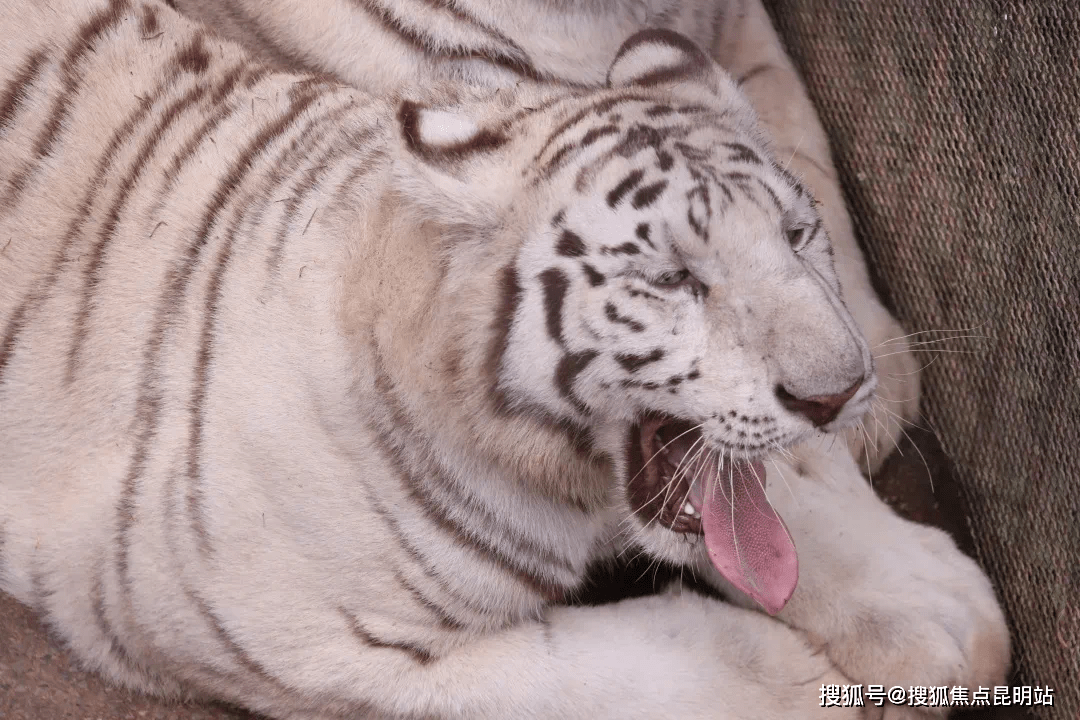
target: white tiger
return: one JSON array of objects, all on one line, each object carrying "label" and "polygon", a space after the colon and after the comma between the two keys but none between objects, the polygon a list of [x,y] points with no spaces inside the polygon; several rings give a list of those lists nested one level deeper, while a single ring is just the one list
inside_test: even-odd
[{"label": "white tiger", "polygon": [[[324,76],[278,70],[152,0],[58,0],[42,5],[0,1],[0,240],[0,500],[0,587],[39,610],[82,659],[117,681],[152,693],[223,698],[277,718],[703,718],[854,717],[863,710],[819,707],[820,684],[989,685],[1003,680],[1010,643],[989,580],[941,532],[900,520],[872,495],[847,448],[819,434],[845,428],[867,412],[879,380],[859,322],[893,327],[870,293],[857,256],[833,266],[829,241],[810,194],[774,157],[736,83],[688,39],[669,30],[644,30],[615,48],[601,82],[593,57],[544,51],[545,34],[517,40],[530,64],[431,24],[450,47],[476,50],[433,89],[416,84],[441,63],[404,49],[363,92],[340,65]],[[690,569],[730,596],[733,605],[679,591],[600,607],[567,607],[592,565],[634,547]],[[785,62],[759,6],[722,14],[719,57]],[[605,18],[598,2],[595,30],[653,24],[695,30],[695,12]],[[837,195],[828,195],[826,225],[850,233]],[[505,39],[520,35],[510,14],[483,19]],[[306,16],[358,24],[334,3]],[[853,318],[840,299],[839,284],[870,311]],[[483,62],[536,78],[506,85]],[[777,136],[785,110],[758,104]],[[474,17],[464,3],[434,0],[425,5]],[[305,37],[271,44],[299,54]],[[813,123],[814,153],[825,144]]]},{"label": "white tiger", "polygon": [[502,88],[537,82],[588,87],[604,84],[609,64],[625,38],[645,27],[674,29],[708,49],[737,80],[771,140],[772,152],[811,189],[840,262],[835,267],[853,316],[878,353],[878,400],[863,424],[845,434],[861,466],[872,475],[896,445],[903,430],[901,422],[912,420],[918,413],[920,373],[903,331],[881,304],[873,290],[843,200],[824,131],[788,57],[784,53],[759,0],[446,0],[174,0],[174,6],[243,44],[269,62],[330,73],[376,95],[396,94],[405,86],[421,98],[430,87],[437,98],[446,83]]}]

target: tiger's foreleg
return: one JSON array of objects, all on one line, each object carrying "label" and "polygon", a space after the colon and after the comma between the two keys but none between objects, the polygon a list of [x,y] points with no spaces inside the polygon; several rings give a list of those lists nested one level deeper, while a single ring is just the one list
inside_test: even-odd
[{"label": "tiger's foreleg", "polygon": [[[799,633],[765,616],[688,593],[652,596],[599,607],[552,608],[542,622],[529,622],[477,640],[449,654],[421,663],[392,649],[377,650],[357,648],[354,655],[331,648],[316,654],[321,673],[305,673],[307,695],[327,699],[327,709],[368,704],[370,717],[579,720],[653,720],[661,716],[706,720],[791,718],[842,720],[859,716],[856,709],[820,708],[820,684],[848,682],[833,670],[823,654],[813,651]],[[312,720],[339,716],[314,712],[287,713],[280,717]],[[372,667],[376,651],[381,654],[378,673],[363,673],[363,667]]]}]

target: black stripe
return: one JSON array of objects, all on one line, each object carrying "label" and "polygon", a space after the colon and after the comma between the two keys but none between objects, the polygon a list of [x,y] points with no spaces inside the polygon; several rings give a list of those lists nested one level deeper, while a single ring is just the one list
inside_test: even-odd
[{"label": "black stripe", "polygon": [[607,246],[601,249],[603,255],[635,255],[640,254],[641,251],[639,246],[632,242],[629,241],[617,246]]},{"label": "black stripe", "polygon": [[[260,681],[271,686],[279,693],[285,695],[292,695],[293,691],[259,662],[235,639],[207,600],[188,587],[184,587],[184,593],[209,627],[220,644],[241,668]],[[357,707],[360,712],[370,712],[371,707],[361,702]]]},{"label": "black stripe", "polygon": [[173,156],[164,174],[166,182],[161,194],[165,195],[170,191],[183,169],[222,121],[232,116],[240,107],[240,103],[231,103],[223,104],[223,101],[237,89],[242,79],[262,79],[270,70],[265,67],[254,67],[242,64],[234,67],[224,75],[224,80],[214,92],[208,100],[208,117],[195,133],[187,140]]},{"label": "black stripe", "polygon": [[[297,184],[293,186],[286,201],[283,217],[280,221],[274,242],[268,250],[266,264],[268,274],[276,276],[279,271],[288,234],[305,199],[316,189],[329,168],[337,166],[330,161],[343,155],[343,142],[352,145],[366,142],[372,138],[375,133],[375,129],[366,129],[359,137],[347,138],[342,142],[332,143],[313,159]],[[301,137],[310,138],[317,126],[320,130],[325,125],[335,126],[344,114],[355,107],[354,100],[318,118],[300,133]],[[326,134],[321,131],[314,144],[320,142]]]},{"label": "black stripe", "polygon": [[105,258],[110,243],[114,240],[120,216],[144,169],[168,130],[186,111],[206,94],[207,87],[197,85],[157,115],[158,122],[149,132],[145,141],[137,152],[134,162],[122,179],[113,202],[105,215],[97,240],[90,249],[89,259],[84,267],[79,305],[74,321],[71,346],[68,351],[65,378],[68,387],[74,382],[85,338],[95,291],[100,286]]},{"label": "black stripe", "polygon": [[596,287],[604,284],[606,280],[605,276],[588,263],[582,263],[582,267],[591,286]]},{"label": "black stripe", "polygon": [[390,649],[407,654],[414,661],[422,665],[428,665],[434,658],[430,652],[419,646],[409,642],[384,640],[376,637],[362,625],[357,617],[352,613],[343,608],[339,608],[339,612],[343,615],[352,633],[364,644],[373,648]]},{"label": "black stripe", "polygon": [[464,629],[466,625],[451,615],[449,611],[429,598],[418,588],[406,579],[399,570],[395,569],[394,576],[399,585],[411,595],[417,604],[436,616],[440,626],[446,629],[455,631]]},{"label": "black stripe", "polygon": [[[156,319],[152,342],[162,340],[172,315],[180,309],[189,279],[199,261],[202,250],[209,241],[210,233],[224,207],[254,167],[256,158],[262,154],[270,143],[291,127],[296,118],[319,97],[319,91],[302,87],[293,97],[290,109],[261,131],[242,153],[211,199],[210,208],[186,254],[181,270],[172,277]],[[189,482],[187,509],[198,548],[203,553],[210,552],[209,537],[203,518],[200,458],[203,433],[204,412],[214,320],[222,275],[230,257],[237,226],[233,224],[223,241],[211,279],[207,308],[204,312],[204,323],[196,358],[195,377],[190,404],[191,419],[187,457],[187,475]],[[156,357],[147,361],[147,365],[156,364]]]},{"label": "black stripe", "polygon": [[[681,62],[673,66],[664,66],[634,77],[629,81],[633,84],[646,86],[700,76],[706,72],[709,66],[709,59],[690,39],[674,31],[662,28],[649,28],[635,33],[622,44],[610,68],[614,69],[625,55],[641,45],[655,44],[674,48],[681,52]],[[611,73],[609,69],[607,84],[611,85]]]},{"label": "black stripe", "polygon": [[619,128],[615,125],[611,124],[596,128],[590,129],[581,139],[579,143],[580,147],[587,147],[599,139],[606,136],[619,133]]},{"label": "black stripe", "polygon": [[[312,136],[313,129],[328,122],[333,123],[341,113],[332,112],[310,121],[296,133],[291,142],[281,150],[266,173],[267,180],[249,192],[229,223],[213,267],[202,314],[202,326],[196,358],[195,375],[188,407],[190,412],[187,475],[189,484],[188,511],[193,521],[198,546],[204,553],[209,551],[208,538],[201,521],[201,471],[198,459],[200,455],[205,421],[205,403],[208,392],[209,377],[216,332],[216,323],[225,272],[232,257],[232,249],[240,227],[249,216],[244,212],[260,197],[265,203],[255,211],[255,227],[260,220],[272,189],[287,175],[283,168],[287,163],[293,168],[306,157],[308,148],[318,143],[322,136]],[[342,113],[351,107],[350,103],[338,108]]]},{"label": "black stripe", "polygon": [[[430,458],[416,458],[420,446],[411,421],[394,396],[393,382],[386,373],[380,354],[375,350],[376,388],[394,421],[390,428],[373,425],[374,435],[381,452],[396,468],[406,491],[427,519],[465,547],[469,547],[519,579],[549,600],[557,600],[565,595],[566,589],[558,582],[544,577],[523,566],[499,547],[489,542],[473,529],[455,520],[451,508],[456,508],[489,529],[498,530],[502,540],[518,554],[531,557],[537,564],[553,566],[566,572],[575,572],[568,560],[557,555],[552,549],[535,543],[521,536],[518,530],[497,515],[475,498],[468,495],[439,469],[436,461]],[[442,493],[449,496],[450,508],[435,498],[423,480],[434,482]],[[408,465],[402,451],[408,451],[426,467],[415,473]],[[408,432],[408,441],[397,442],[392,434],[394,430]]]},{"label": "black stripe", "polygon": [[[709,227],[712,217],[711,197],[706,182],[702,181],[687,193],[687,222],[696,235],[705,243],[709,243]],[[705,215],[702,219],[695,215],[695,199],[699,199],[701,204],[705,211]],[[730,202],[730,191],[727,191]]]},{"label": "black stripe", "polygon": [[757,205],[757,199],[752,191],[750,185],[751,181],[763,189],[775,208],[780,212],[784,212],[784,206],[775,192],[763,179],[755,175],[739,172],[724,173],[724,177],[733,183],[753,202]]},{"label": "black stripe", "polygon": [[[127,562],[130,530],[134,520],[138,482],[142,475],[156,434],[163,398],[158,365],[166,338],[166,332],[175,315],[181,308],[186,287],[220,213],[252,165],[255,157],[262,152],[266,145],[286,129],[296,115],[318,96],[313,92],[304,92],[304,83],[298,88],[302,94],[298,99],[295,94],[290,112],[264,128],[243,151],[215,192],[198,231],[177,266],[170,269],[166,279],[166,288],[160,299],[143,357],[135,410],[135,445],[124,480],[117,509],[119,519],[116,540],[117,566],[122,588],[126,591],[130,584]],[[204,543],[206,538],[196,537],[196,543]],[[203,528],[192,526],[196,533]]]},{"label": "black stripe", "polygon": [[620,365],[629,372],[633,373],[645,365],[660,361],[664,358],[665,354],[661,348],[656,348],[646,355],[641,355],[626,353],[617,354],[615,358]]},{"label": "black stripe", "polygon": [[555,385],[561,396],[569,402],[582,414],[588,414],[588,408],[575,393],[573,386],[578,375],[597,357],[598,353],[594,351],[585,351],[577,353],[566,353],[560,360],[555,371]]},{"label": "black stripe", "polygon": [[638,321],[630,317],[619,314],[617,307],[611,301],[607,301],[604,306],[606,318],[611,322],[614,323],[627,325],[633,332],[639,333],[645,331],[645,326]]},{"label": "black stripe", "polygon": [[615,208],[630,191],[640,183],[644,176],[644,171],[640,169],[635,169],[619,182],[606,196],[606,201],[609,207]]},{"label": "black stripe", "polygon": [[557,140],[587,117],[601,115],[619,105],[636,101],[641,102],[649,102],[649,97],[639,93],[621,93],[617,95],[605,97],[581,109],[554,129],[548,137],[543,146],[538,150],[529,167],[540,166],[544,176],[548,176],[554,171],[550,167],[553,163],[552,159],[543,165],[540,165],[540,160]]},{"label": "black stripe", "polygon": [[537,80],[541,79],[541,75],[533,66],[523,48],[502,32],[484,23],[458,6],[454,0],[424,0],[427,4],[447,11],[460,21],[474,27],[490,37],[495,41],[509,47],[510,52],[505,53],[506,57],[515,58],[515,62],[520,64],[521,68],[515,71],[531,79]]},{"label": "black stripe", "polygon": [[651,248],[655,250],[655,246],[650,239],[650,225],[647,223],[640,223],[636,226],[635,233],[636,237],[645,243]]},{"label": "black stripe", "polygon": [[660,180],[637,190],[634,195],[631,201],[631,208],[639,210],[648,207],[661,195],[668,184],[668,180]]},{"label": "black stripe", "polygon": [[729,156],[728,161],[745,162],[752,164],[759,165],[763,162],[758,154],[748,146],[743,143],[737,142],[725,142],[724,145],[732,151],[732,155]]},{"label": "black stripe", "polygon": [[364,492],[370,506],[384,523],[397,542],[398,546],[404,551],[423,574],[430,581],[445,595],[464,606],[472,613],[487,620],[492,619],[492,610],[477,604],[473,598],[454,591],[442,576],[438,566],[430,561],[412,542],[397,520],[381,503],[368,486],[364,485]]},{"label": "black stripe", "polygon": [[38,309],[47,299],[63,268],[69,261],[69,250],[74,241],[81,237],[83,227],[88,219],[98,194],[106,185],[105,180],[118,152],[130,138],[138,125],[150,112],[157,101],[171,85],[179,71],[173,70],[162,81],[113,134],[99,159],[92,179],[86,184],[87,190],[53,260],[53,265],[45,276],[33,284],[32,289],[18,306],[6,325],[0,349],[0,383],[4,378],[4,372],[15,348],[18,337],[24,328],[30,314]]},{"label": "black stripe", "polygon": [[564,229],[556,246],[556,252],[560,255],[567,257],[579,257],[586,254],[586,247],[581,237],[572,231]]},{"label": "black stripe", "polygon": [[4,91],[0,96],[0,131],[9,125],[27,97],[28,90],[35,81],[41,70],[47,55],[44,49],[39,49],[28,56],[20,68],[6,85]]},{"label": "black stripe", "polygon": [[[588,429],[568,418],[559,418],[552,415],[547,410],[510,397],[500,385],[500,366],[508,345],[510,329],[522,296],[522,291],[516,270],[511,262],[499,272],[499,305],[490,324],[491,341],[489,345],[485,365],[489,384],[492,409],[496,414],[511,414],[536,423],[565,438],[575,452],[592,456],[592,441]],[[584,513],[593,512],[592,504],[574,495],[562,498],[566,503]],[[599,278],[599,283],[590,274],[590,283],[602,285],[604,277],[586,263],[582,263],[587,273],[591,271]]]},{"label": "black stripe", "polygon": [[512,53],[500,48],[476,48],[459,45],[448,46],[442,39],[431,36],[425,31],[408,26],[388,8],[378,4],[376,0],[352,0],[353,5],[363,10],[385,31],[396,36],[416,51],[427,56],[435,55],[455,59],[482,59],[529,79],[540,80],[540,75],[525,56],[516,57]]},{"label": "black stripe", "polygon": [[[503,267],[498,274],[499,303],[489,327],[491,337],[486,360],[486,368],[490,387],[498,395],[500,368],[508,345],[510,332],[522,295],[522,290],[515,267],[511,262]],[[496,408],[502,406],[504,398],[495,397]]]},{"label": "black stripe", "polygon": [[[126,0],[112,0],[108,9],[95,14],[80,29],[69,44],[64,58],[60,66],[61,87],[54,100],[47,118],[34,143],[34,154],[37,161],[49,155],[75,100],[75,96],[83,78],[82,74],[76,74],[77,67],[85,56],[94,53],[96,41],[118,23],[124,10],[129,6]],[[33,171],[42,165],[35,163],[23,166],[11,179],[0,203],[0,207],[13,205],[25,187]]]},{"label": "black stripe", "polygon": [[151,681],[154,676],[143,664],[134,658],[120,639],[108,618],[105,602],[103,581],[104,562],[97,569],[94,582],[89,597],[92,616],[97,629],[107,643],[110,656],[129,673]]},{"label": "black stripe", "polygon": [[562,314],[564,302],[569,288],[569,281],[566,275],[560,270],[556,268],[549,268],[541,273],[539,277],[543,291],[547,331],[552,340],[561,346],[565,345],[562,333]]}]

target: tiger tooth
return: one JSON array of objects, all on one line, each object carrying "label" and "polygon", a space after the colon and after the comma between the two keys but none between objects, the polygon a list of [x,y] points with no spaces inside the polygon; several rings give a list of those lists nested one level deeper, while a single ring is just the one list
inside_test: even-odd
[{"label": "tiger tooth", "polygon": [[695,514],[695,510],[691,503],[688,500],[683,507],[683,512],[688,515],[692,516]]}]

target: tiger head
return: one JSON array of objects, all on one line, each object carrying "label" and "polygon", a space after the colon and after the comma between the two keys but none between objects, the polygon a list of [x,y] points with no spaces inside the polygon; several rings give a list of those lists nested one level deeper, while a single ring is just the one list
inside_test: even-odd
[{"label": "tiger head", "polygon": [[811,195],[770,154],[750,107],[732,80],[688,40],[669,31],[644,31],[626,42],[609,70],[606,89],[545,94],[485,124],[464,112],[404,104],[399,117],[405,140],[416,161],[411,172],[415,194],[449,222],[480,229],[491,246],[514,249],[499,278],[501,295],[493,379],[500,399],[512,412],[541,413],[588,434],[595,450],[610,455],[617,479],[613,495],[647,550],[675,562],[692,563],[702,544],[684,540],[700,537],[719,572],[775,613],[794,590],[797,562],[791,538],[765,496],[764,458],[820,431],[833,431],[851,424],[867,411],[876,383],[870,350],[842,301],[829,241]]}]

